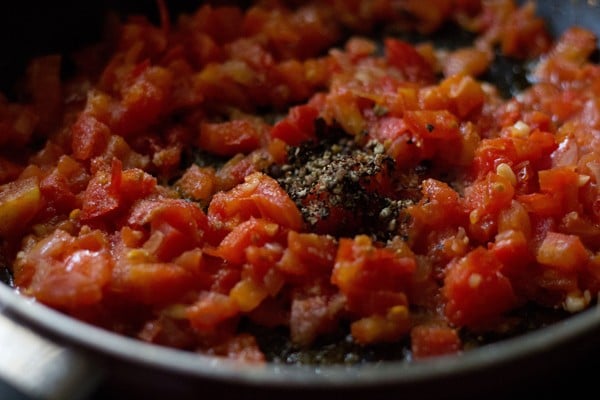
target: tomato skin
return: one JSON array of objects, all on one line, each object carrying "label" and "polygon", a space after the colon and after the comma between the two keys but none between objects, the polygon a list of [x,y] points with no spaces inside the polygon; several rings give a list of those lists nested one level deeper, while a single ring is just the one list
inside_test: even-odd
[{"label": "tomato skin", "polygon": [[193,289],[196,285],[195,274],[183,267],[174,263],[163,262],[139,262],[133,263],[126,260],[129,255],[125,254],[121,262],[117,261],[115,265],[110,284],[108,288],[110,292],[121,295],[130,301],[146,305],[156,305],[167,304],[174,301],[187,291]]},{"label": "tomato skin", "polygon": [[67,179],[57,171],[55,170],[40,182],[40,190],[44,198],[48,201],[53,213],[67,213],[73,209],[78,208],[79,203],[77,197],[70,189]]},{"label": "tomato skin", "polygon": [[559,167],[548,170],[538,171],[539,192],[520,195],[516,197],[526,208],[530,212],[546,217],[559,217],[569,212],[575,211],[579,212],[581,207],[579,199],[579,189],[578,182],[579,176],[573,169],[566,167]]},{"label": "tomato skin", "polygon": [[494,243],[489,245],[490,250],[493,254],[502,264],[502,273],[511,278],[520,275],[534,259],[527,237],[522,231],[516,230],[507,230],[497,234]]},{"label": "tomato skin", "polygon": [[[125,299],[130,303],[145,305],[162,305],[176,301],[190,290],[209,287],[212,281],[210,272],[206,271],[207,263],[198,248],[194,248],[189,238],[183,237],[179,231],[169,234],[166,239],[161,235],[163,231],[154,230],[154,235],[144,236],[143,232],[136,234],[128,228],[123,228],[112,240],[112,251],[115,262],[110,281],[107,290],[112,296]],[[173,239],[180,241],[173,245]],[[174,230],[170,224],[169,229]]]},{"label": "tomato skin", "polygon": [[442,292],[446,300],[445,315],[452,324],[457,327],[467,326],[474,327],[496,318],[516,305],[516,298],[511,283],[507,277],[502,274],[502,264],[488,251],[482,248],[477,248],[448,266],[444,280]]},{"label": "tomato skin", "polygon": [[404,258],[399,258],[389,249],[375,247],[372,241],[366,235],[359,235],[353,239],[347,238],[340,239],[332,278],[332,282],[340,287],[343,292],[350,292],[354,289],[360,288],[365,290],[378,288],[393,289],[404,284],[401,280],[411,276],[415,268],[414,260],[408,257]]},{"label": "tomato skin", "polygon": [[153,199],[151,198],[142,200],[136,203],[131,210],[127,220],[127,225],[135,227],[140,227],[150,223],[152,227],[158,226],[164,223],[168,223],[192,238],[202,238],[208,229],[208,219],[204,213],[197,204],[181,199],[162,198]]},{"label": "tomato skin", "polygon": [[467,214],[458,193],[447,184],[443,182],[433,179],[426,179],[421,183],[423,196],[418,204],[407,208],[407,212],[412,218],[412,224],[411,229],[413,246],[419,249],[428,247],[430,244],[430,231],[436,229],[443,232],[446,228],[455,225],[465,225],[467,222]]},{"label": "tomato skin", "polygon": [[557,215],[565,214],[572,211],[580,211],[579,207],[578,184],[579,175],[572,169],[567,167],[555,168],[549,170],[538,171],[540,191],[544,193],[551,193],[557,203]]}]

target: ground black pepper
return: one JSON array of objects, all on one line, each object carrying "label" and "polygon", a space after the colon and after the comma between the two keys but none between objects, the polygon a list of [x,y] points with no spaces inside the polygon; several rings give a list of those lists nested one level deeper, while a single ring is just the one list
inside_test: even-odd
[{"label": "ground black pepper", "polygon": [[[286,164],[271,169],[270,173],[289,194],[298,206],[309,229],[314,232],[341,235],[367,234],[378,240],[386,240],[399,234],[399,219],[403,209],[414,202],[420,179],[407,179],[411,172],[398,179],[394,160],[386,154],[383,144],[373,141],[362,147],[350,136],[338,136],[329,134],[317,143],[306,143],[298,147],[291,147],[288,152],[288,159]],[[381,179],[390,180],[403,187],[413,185],[411,195],[398,198],[375,190],[369,186],[373,180]],[[335,224],[326,223],[329,218],[336,218]],[[393,190],[394,194],[402,193],[402,190]]]}]

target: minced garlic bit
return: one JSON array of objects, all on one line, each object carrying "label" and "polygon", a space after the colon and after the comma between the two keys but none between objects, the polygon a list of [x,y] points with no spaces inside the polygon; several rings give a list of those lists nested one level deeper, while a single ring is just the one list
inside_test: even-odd
[{"label": "minced garlic bit", "polygon": [[480,217],[480,213],[479,209],[474,209],[476,210],[471,211],[469,215],[469,220],[471,224],[475,224],[479,221]]},{"label": "minced garlic bit", "polygon": [[81,209],[73,209],[69,214],[69,219],[78,219],[81,213]]},{"label": "minced garlic bit", "polygon": [[522,121],[517,121],[510,129],[511,136],[519,138],[526,138],[530,135],[531,129],[529,125]]},{"label": "minced garlic bit", "polygon": [[582,187],[586,185],[591,179],[591,178],[589,175],[579,174],[578,179],[578,187]]},{"label": "minced garlic bit", "polygon": [[473,289],[478,287],[481,283],[482,281],[482,277],[481,275],[477,273],[474,273],[470,275],[468,281],[469,287],[473,288]]},{"label": "minced garlic bit", "polygon": [[515,174],[509,164],[505,163],[501,163],[497,166],[496,170],[496,174],[505,178],[509,180],[511,184],[511,185],[515,186],[517,182],[517,179]]},{"label": "minced garlic bit", "polygon": [[579,291],[568,293],[563,303],[563,309],[571,313],[576,313],[584,310],[589,304],[591,300],[591,295],[587,289],[583,294]]},{"label": "minced garlic bit", "polygon": [[135,263],[138,262],[140,263],[148,261],[151,257],[149,253],[145,250],[140,248],[141,249],[132,249],[127,252],[126,256],[128,261]]}]

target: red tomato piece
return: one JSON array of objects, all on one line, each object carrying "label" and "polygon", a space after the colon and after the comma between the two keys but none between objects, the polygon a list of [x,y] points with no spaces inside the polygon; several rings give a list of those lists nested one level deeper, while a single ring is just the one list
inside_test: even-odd
[{"label": "red tomato piece", "polygon": [[490,172],[495,172],[498,165],[505,163],[512,166],[517,158],[517,152],[514,144],[512,140],[505,138],[496,138],[492,139],[483,139],[475,152],[475,158],[473,163],[474,173],[479,177],[484,177]]},{"label": "red tomato piece", "polygon": [[185,251],[203,244],[207,234],[210,230],[207,218],[197,204],[179,199],[141,200],[134,206],[127,220],[128,224],[135,228],[141,228],[145,225],[149,224],[151,235],[143,247],[156,256],[157,260],[168,261]]},{"label": "red tomato piece", "polygon": [[114,158],[110,172],[104,169],[100,169],[90,180],[83,197],[82,212],[80,216],[82,220],[88,220],[102,216],[111,213],[120,208],[130,205],[133,201],[146,196],[153,192],[156,186],[156,179],[150,175],[139,169],[130,169],[122,172],[122,163],[118,160]]},{"label": "red tomato piece", "polygon": [[447,110],[435,111],[426,110],[422,111],[406,111],[404,115],[404,119],[409,130],[419,137],[424,139],[431,138],[449,140],[458,139],[460,135],[458,118]]},{"label": "red tomato piece", "polygon": [[203,122],[200,126],[200,134],[198,140],[198,146],[203,149],[212,153],[225,156],[232,156],[238,153],[248,153],[258,148],[261,144],[264,133],[256,124],[248,120],[241,119],[226,122],[216,123],[211,123]]},{"label": "red tomato piece", "polygon": [[171,71],[165,68],[157,66],[151,66],[145,62],[139,65],[137,69],[133,71],[130,82],[121,89],[122,101],[112,106],[110,126],[114,132],[122,136],[127,136],[142,131],[158,121],[160,117],[168,110],[173,83],[173,77]]},{"label": "red tomato piece", "polygon": [[287,247],[282,257],[277,266],[279,270],[288,274],[305,277],[330,273],[333,267],[337,250],[337,244],[334,238],[330,236],[320,235],[309,233],[300,233],[293,231],[289,231],[287,238]]},{"label": "red tomato piece", "polygon": [[454,354],[460,351],[462,344],[460,338],[456,329],[445,326],[431,325],[418,325],[412,329],[410,333],[412,354],[414,358],[418,360],[434,356],[449,354]]},{"label": "red tomato piece", "polygon": [[88,113],[84,112],[78,118],[71,128],[72,136],[72,141],[71,146],[73,150],[73,156],[79,160],[86,160],[90,159],[94,156],[101,154],[107,145],[111,134],[110,129],[107,125]]},{"label": "red tomato piece", "polygon": [[20,230],[35,217],[36,214],[42,206],[42,197],[37,177],[30,177],[23,179],[17,180],[0,186],[0,237],[7,237]]},{"label": "red tomato piece", "polygon": [[405,291],[411,286],[412,276],[416,269],[416,260],[412,257],[398,256],[393,250],[375,247],[370,238],[364,235],[359,235],[353,239],[347,238],[340,239],[331,280],[333,284],[339,287],[340,291],[348,297],[348,301],[355,304],[355,308],[370,311],[381,306],[380,312],[385,312],[387,308],[397,305],[406,305]]},{"label": "red tomato piece", "polygon": [[237,315],[239,312],[237,305],[229,296],[213,292],[203,292],[197,301],[187,308],[186,312],[186,316],[193,328],[199,332],[205,332],[210,333],[214,332],[217,326],[221,323]]},{"label": "red tomato piece", "polygon": [[502,264],[488,251],[482,248],[477,248],[449,265],[447,269],[442,292],[446,300],[445,314],[449,321],[457,327],[467,326],[474,327],[478,326],[496,318],[516,305],[516,298],[511,283],[507,277],[502,274]]},{"label": "red tomato piece", "polygon": [[109,282],[113,265],[108,242],[104,234],[99,231],[92,231],[75,237],[62,230],[56,230],[53,234],[40,241],[23,255],[15,265],[15,282],[36,298],[45,303],[60,308],[73,309],[99,303],[103,298],[105,288]]},{"label": "red tomato piece", "polygon": [[284,227],[294,230],[300,230],[303,224],[302,217],[297,207],[290,197],[279,185],[276,180],[262,173],[256,172],[246,177],[245,182],[235,187],[228,192],[222,192],[215,194],[208,208],[208,215],[211,220],[220,223],[224,223],[232,227],[251,217],[262,218],[272,221]]},{"label": "red tomato piece", "polygon": [[283,140],[286,144],[293,146],[297,146],[306,141],[315,139],[315,121],[319,114],[318,109],[310,105],[304,105],[300,106],[292,107],[286,117],[274,125],[271,131],[271,137]]},{"label": "red tomato piece", "polygon": [[224,238],[216,249],[211,254],[222,258],[234,264],[243,264],[246,260],[245,250],[252,246],[261,246],[269,242],[276,242],[281,240],[281,229],[277,224],[263,219],[252,218],[238,225]]},{"label": "red tomato piece", "polygon": [[589,259],[589,253],[578,236],[564,234],[556,232],[548,232],[537,251],[536,258],[539,263],[545,265],[567,272],[584,269]]},{"label": "red tomato piece", "polygon": [[398,39],[386,38],[384,44],[386,57],[389,63],[399,69],[406,76],[406,80],[413,82],[422,82],[426,83],[434,81],[435,77],[432,67],[424,57],[409,43]]}]

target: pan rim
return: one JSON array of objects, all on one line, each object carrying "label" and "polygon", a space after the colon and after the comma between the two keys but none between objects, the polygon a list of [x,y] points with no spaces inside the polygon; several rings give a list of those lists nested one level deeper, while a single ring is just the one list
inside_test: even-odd
[{"label": "pan rim", "polygon": [[332,365],[325,366],[291,365],[269,362],[259,367],[255,364],[238,362],[150,344],[114,333],[73,318],[16,292],[5,284],[0,284],[0,312],[15,317],[39,334],[50,333],[67,345],[136,364],[192,377],[224,382],[234,381],[241,384],[275,387],[314,389],[364,387],[384,385],[405,386],[449,379],[512,364],[541,355],[553,349],[561,348],[583,336],[600,331],[600,306],[595,306],[551,325],[519,336],[466,351],[458,355],[443,356],[420,361],[396,361],[367,363],[356,366]]}]

